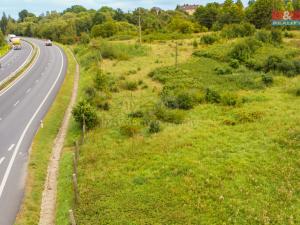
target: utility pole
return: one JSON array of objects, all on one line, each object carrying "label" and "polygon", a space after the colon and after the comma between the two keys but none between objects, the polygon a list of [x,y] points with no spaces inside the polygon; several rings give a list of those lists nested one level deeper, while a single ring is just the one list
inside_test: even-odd
[{"label": "utility pole", "polygon": [[139,6],[139,38],[140,46],[142,43],[142,34],[141,19],[141,9]]}]

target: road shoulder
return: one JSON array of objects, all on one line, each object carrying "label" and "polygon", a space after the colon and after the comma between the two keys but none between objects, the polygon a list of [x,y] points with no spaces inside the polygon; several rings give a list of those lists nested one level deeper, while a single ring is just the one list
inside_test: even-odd
[{"label": "road shoulder", "polygon": [[71,112],[70,108],[74,98],[74,91],[77,82],[74,75],[76,72],[76,62],[73,57],[71,51],[66,48],[67,47],[62,46],[68,58],[68,68],[65,80],[57,96],[55,101],[47,115],[44,121],[44,128],[39,130],[33,142],[30,153],[30,158],[28,168],[28,173],[26,183],[25,194],[22,206],[17,218],[16,224],[29,225],[38,224],[40,218],[41,206],[42,201],[44,202],[42,195],[46,182],[50,176],[48,176],[48,163],[44,163],[49,161],[51,166],[53,161],[52,153],[52,149],[57,149],[61,146],[63,146],[64,133],[66,132],[64,127],[67,127],[68,119],[66,119]]}]

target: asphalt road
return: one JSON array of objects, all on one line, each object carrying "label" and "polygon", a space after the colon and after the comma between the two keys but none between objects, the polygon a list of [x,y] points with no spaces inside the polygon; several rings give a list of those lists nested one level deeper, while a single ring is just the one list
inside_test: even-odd
[{"label": "asphalt road", "polygon": [[0,60],[1,67],[0,70],[0,82],[4,80],[6,77],[15,72],[20,68],[21,68],[26,61],[26,59],[29,59],[31,54],[33,53],[33,51],[32,46],[28,43],[24,41],[22,41],[22,49],[20,50],[12,50],[6,55],[2,58]]},{"label": "asphalt road", "polygon": [[[27,39],[36,44],[40,48],[40,53],[36,62],[28,72],[7,91],[0,93],[0,225],[12,225],[14,222],[20,207],[24,193],[24,189],[28,159],[29,149],[35,134],[39,127],[41,122],[54,100],[60,88],[66,74],[67,60],[62,50],[58,46],[46,47],[42,41],[33,39]],[[25,54],[22,61],[27,60]]]}]

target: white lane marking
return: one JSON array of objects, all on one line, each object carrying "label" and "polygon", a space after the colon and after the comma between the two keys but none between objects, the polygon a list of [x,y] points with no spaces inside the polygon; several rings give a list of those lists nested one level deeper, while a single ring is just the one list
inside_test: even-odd
[{"label": "white lane marking", "polygon": [[62,59],[62,63],[59,74],[45,97],[26,126],[18,142],[11,158],[8,166],[6,170],[0,186],[0,200],[10,173],[16,157],[20,148],[22,141],[23,143],[24,138],[30,127],[35,118],[38,114],[44,105],[54,89],[62,74],[64,65],[64,57],[61,50],[57,47],[60,53]]},{"label": "white lane marking", "polygon": [[[40,53],[40,49],[36,44],[36,46],[38,50],[38,52],[36,56],[35,61],[25,72],[23,72],[21,76],[12,82],[10,86],[6,89],[5,89],[2,91],[0,91],[0,97],[6,93],[8,91],[16,84],[25,77],[25,75],[29,73],[32,68],[34,67],[38,60],[37,60],[39,57]],[[32,46],[31,49],[31,51],[29,55],[29,57],[30,57],[33,50]],[[22,67],[21,65],[20,69]],[[26,64],[26,61],[25,62]]]},{"label": "white lane marking", "polygon": [[26,91],[27,95],[31,90],[31,88],[30,88]]},{"label": "white lane marking", "polygon": [[2,118],[0,118],[0,121],[2,121]]},{"label": "white lane marking", "polygon": [[2,163],[5,159],[5,157],[2,157],[0,160],[0,166]]},{"label": "white lane marking", "polygon": [[15,144],[12,144],[8,149],[8,151],[10,151],[14,148]]},{"label": "white lane marking", "polygon": [[15,108],[19,103],[20,101],[19,100],[14,104]]},{"label": "white lane marking", "polygon": [[38,79],[34,82],[38,83],[40,81]]}]

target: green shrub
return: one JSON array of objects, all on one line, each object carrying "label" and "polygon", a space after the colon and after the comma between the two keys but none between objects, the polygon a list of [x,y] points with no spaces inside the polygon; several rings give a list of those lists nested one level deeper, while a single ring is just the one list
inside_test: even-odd
[{"label": "green shrub", "polygon": [[236,106],[238,103],[238,96],[234,94],[230,93],[226,93],[228,94],[223,95],[221,101],[222,104],[228,106]]},{"label": "green shrub", "polygon": [[244,62],[251,58],[251,57],[260,46],[261,48],[261,45],[256,39],[252,38],[248,38],[234,45],[233,49],[230,51],[229,56],[230,58],[238,60]]},{"label": "green shrub", "polygon": [[211,103],[220,103],[221,101],[221,95],[217,92],[208,88],[207,90],[206,88],[206,92],[205,97],[206,102]]},{"label": "green shrub", "polygon": [[230,68],[226,67],[218,67],[214,69],[217,74],[220,75],[225,75],[232,74],[232,70]]},{"label": "green shrub", "polygon": [[265,74],[263,75],[262,76],[262,80],[265,85],[268,86],[272,85],[274,81],[273,77],[269,75]]},{"label": "green shrub", "polygon": [[206,44],[210,45],[213,44],[219,40],[217,39],[219,39],[217,35],[213,34],[207,34],[209,35],[205,35],[201,37],[201,42],[202,44]]},{"label": "green shrub", "polygon": [[180,109],[188,110],[193,108],[194,106],[194,104],[192,96],[187,92],[183,92],[178,95],[176,99],[179,110]]},{"label": "green shrub", "polygon": [[133,112],[127,115],[130,117],[133,118],[140,118],[144,117],[144,113],[141,111],[137,111]]},{"label": "green shrub", "polygon": [[74,118],[76,122],[80,124],[81,128],[85,123],[87,129],[90,129],[96,126],[98,121],[97,114],[93,107],[86,101],[85,100],[78,102],[78,103],[74,108],[72,112]]},{"label": "green shrub", "polygon": [[165,88],[162,92],[161,95],[162,102],[163,102],[166,107],[173,109],[179,109],[188,110],[193,108],[196,102],[196,96],[189,91],[185,91],[169,90]]},{"label": "green shrub", "polygon": [[98,91],[102,91],[106,90],[107,87],[109,82],[108,80],[109,80],[108,76],[100,71],[98,71],[95,76],[94,79],[94,85],[95,89],[100,90]]},{"label": "green shrub", "polygon": [[256,31],[255,26],[249,23],[244,23],[240,24],[235,24],[225,25],[221,32],[221,36],[227,38],[232,39],[230,38],[245,37],[252,36],[255,32]]},{"label": "green shrub", "polygon": [[299,97],[300,95],[300,89],[299,87],[296,91],[296,96]]},{"label": "green shrub", "polygon": [[269,56],[265,63],[264,68],[265,72],[274,71],[282,72],[283,73],[288,76],[293,76],[298,73],[299,69],[300,71],[299,63],[296,61],[294,61],[277,56]]},{"label": "green shrub", "polygon": [[82,34],[81,32],[80,38],[80,42],[79,40],[80,44],[89,44],[90,42],[90,37],[87,33],[83,32]]},{"label": "green shrub", "polygon": [[85,89],[85,94],[88,101],[90,101],[95,98],[97,93],[96,94],[96,89],[93,87],[89,87]]},{"label": "green shrub", "polygon": [[294,38],[295,35],[292,33],[286,31],[284,34],[284,37],[289,38]]},{"label": "green shrub", "polygon": [[100,109],[101,109],[105,111],[109,111],[110,109],[110,104],[108,102],[104,102],[104,103],[99,104],[96,106]]},{"label": "green shrub", "polygon": [[238,69],[240,66],[240,65],[239,61],[235,59],[231,59],[229,63],[230,67],[234,69]]},{"label": "green shrub", "polygon": [[193,47],[196,48],[198,47],[198,43],[197,40],[194,40],[192,43]]},{"label": "green shrub", "polygon": [[265,30],[260,30],[258,31],[257,31],[255,36],[257,40],[262,42],[265,43],[270,43],[271,41],[271,33],[269,31]]},{"label": "green shrub", "polygon": [[180,124],[183,122],[184,118],[184,114],[182,111],[178,110],[171,110],[167,109],[161,105],[157,105],[154,110],[154,114],[157,118],[158,119],[164,122],[172,123],[176,124]]},{"label": "green shrub", "polygon": [[134,124],[126,124],[122,126],[121,125],[120,130],[121,134],[127,137],[134,137],[136,135],[140,132],[140,127],[138,125]]},{"label": "green shrub", "polygon": [[279,30],[272,30],[271,33],[271,39],[273,43],[278,44],[282,43],[283,41],[283,37],[281,36],[283,36],[281,31]]},{"label": "green shrub", "polygon": [[260,71],[264,69],[264,63],[258,60],[252,58],[248,60],[245,63],[248,68],[253,70]]},{"label": "green shrub", "polygon": [[121,86],[124,90],[134,91],[138,89],[138,83],[134,81],[126,81],[122,83]]},{"label": "green shrub", "polygon": [[159,121],[151,121],[149,127],[148,131],[150,131],[148,132],[152,134],[156,133],[158,133],[162,130],[161,129]]},{"label": "green shrub", "polygon": [[300,74],[300,61],[299,60],[295,60],[294,63],[295,70],[297,74]]}]

